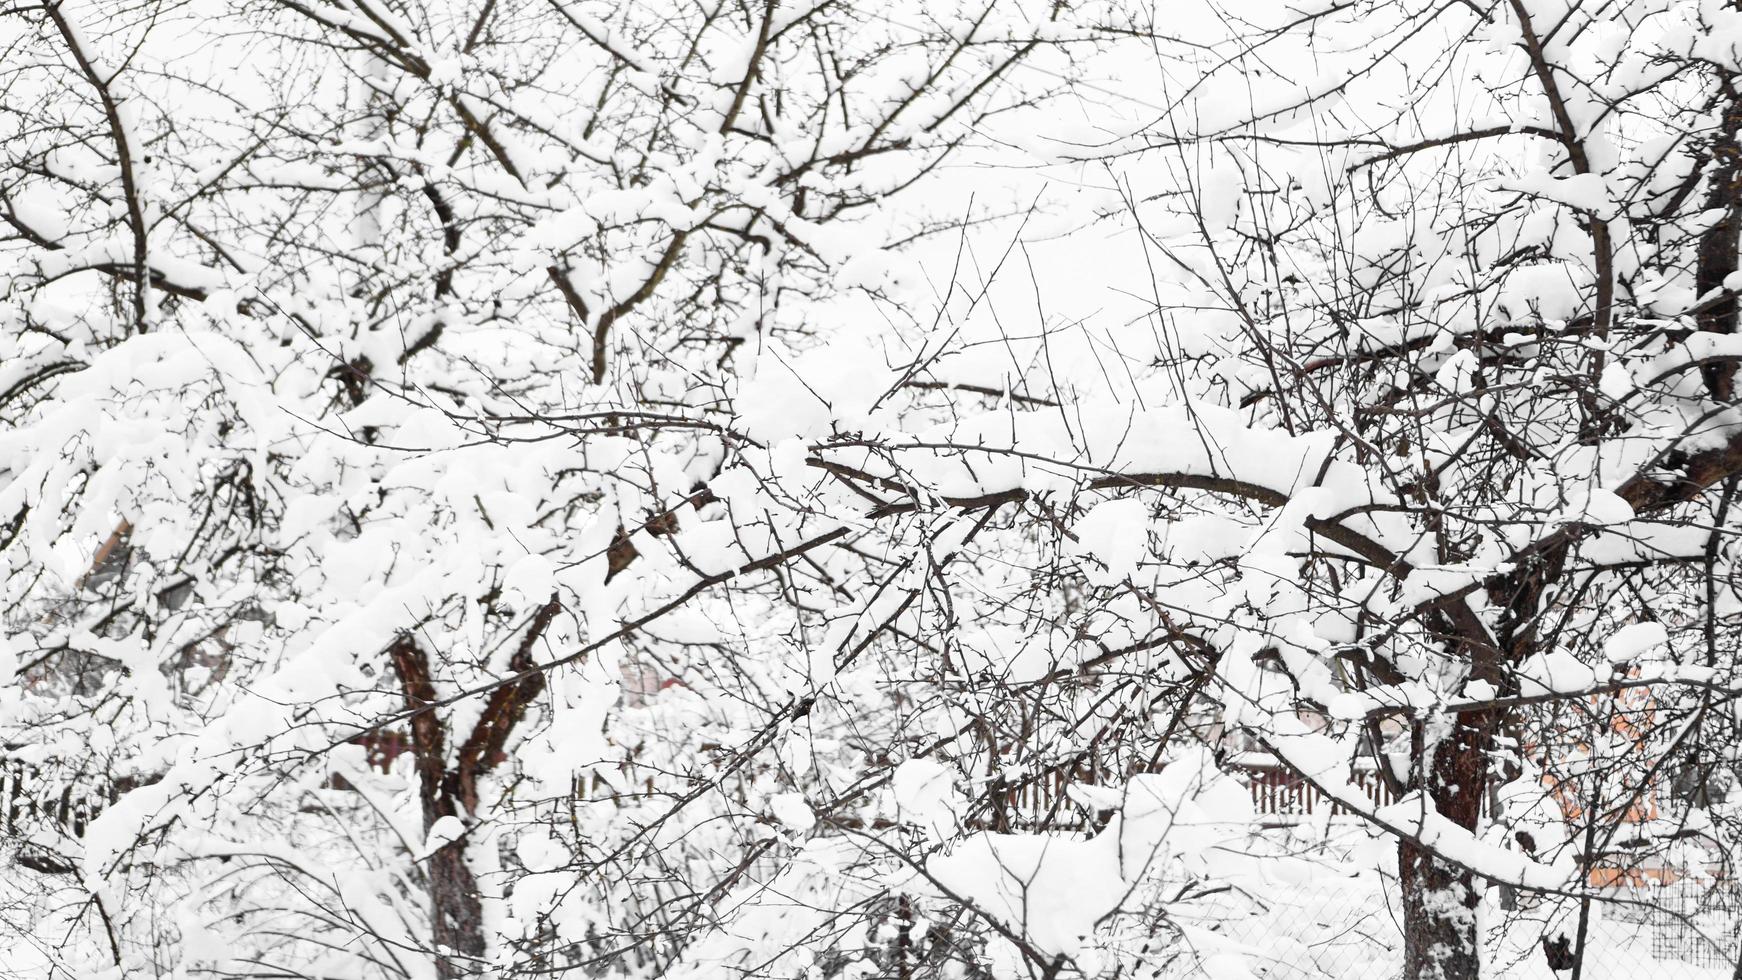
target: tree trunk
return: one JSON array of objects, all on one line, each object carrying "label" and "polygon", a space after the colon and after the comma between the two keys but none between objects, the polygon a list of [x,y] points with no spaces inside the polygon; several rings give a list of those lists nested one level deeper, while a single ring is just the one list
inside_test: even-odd
[{"label": "tree trunk", "polygon": [[[532,701],[544,690],[544,675],[534,668],[533,649],[561,608],[555,594],[534,615],[507,667],[511,672],[526,675],[491,691],[473,728],[449,760],[447,723],[431,708],[438,700],[427,654],[410,635],[400,637],[389,651],[401,684],[405,705],[413,713],[409,720],[426,836],[442,818],[475,819],[480,804],[479,781],[503,761],[511,737]],[[479,887],[465,856],[465,838],[446,843],[427,858],[426,874],[437,977],[442,980],[481,975],[487,949]]]},{"label": "tree trunk", "polygon": [[[440,848],[427,859],[425,874],[430,906],[432,940],[435,947],[436,976],[441,980],[455,980],[472,972],[467,965],[479,963],[485,951],[481,904],[475,879],[465,859],[465,842],[463,837]],[[390,651],[402,688],[407,709],[422,712],[410,718],[411,738],[426,836],[441,818],[462,816],[454,780],[447,769],[445,728],[437,713],[427,708],[437,700],[427,656],[411,637],[402,637]]]},{"label": "tree trunk", "polygon": [[[1742,129],[1742,97],[1731,91],[1736,76],[1726,75],[1723,85],[1732,97],[1722,117],[1721,129],[1710,150],[1714,165],[1707,203],[1707,209],[1722,211],[1724,217],[1703,234],[1699,246],[1695,287],[1698,295],[1705,296],[1724,289],[1726,279],[1738,270],[1738,244],[1742,229],[1742,149],[1737,142]],[[1698,315],[1699,330],[1729,335],[1736,331],[1738,307],[1735,298],[1722,293],[1722,298]],[[1702,365],[1701,372],[1709,392],[1716,400],[1727,401],[1733,397],[1736,366],[1732,361]]]},{"label": "tree trunk", "polygon": [[[431,906],[432,936],[436,949],[436,975],[441,980],[451,980],[476,974],[486,952],[483,925],[483,915],[477,882],[465,858],[465,838],[448,843],[430,856],[426,873]],[[426,800],[425,813],[426,832],[443,814],[434,816]],[[451,808],[453,800],[445,795],[436,801]]]},{"label": "tree trunk", "polygon": [[[1404,977],[1408,980],[1478,980],[1481,974],[1477,917],[1480,889],[1474,875],[1466,869],[1440,861],[1407,839],[1400,841],[1399,869],[1404,915]],[[1460,826],[1475,831],[1486,783],[1490,722],[1484,713],[1459,714],[1454,729],[1435,746],[1426,779],[1427,796],[1438,812]]]}]

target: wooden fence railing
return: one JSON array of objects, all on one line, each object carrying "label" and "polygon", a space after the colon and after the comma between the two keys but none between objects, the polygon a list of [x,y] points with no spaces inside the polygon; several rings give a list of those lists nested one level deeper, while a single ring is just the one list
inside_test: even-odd
[{"label": "wooden fence railing", "polygon": [[[1311,816],[1329,810],[1333,816],[1347,814],[1347,809],[1326,797],[1314,786],[1279,764],[1245,765],[1238,768],[1248,777],[1255,810],[1260,816],[1286,818]],[[1396,802],[1396,797],[1378,772],[1371,770],[1357,770],[1352,781],[1361,788],[1373,806],[1384,806]]]},{"label": "wooden fence railing", "polygon": [[[1246,781],[1256,814],[1268,825],[1285,824],[1328,811],[1332,816],[1347,815],[1347,809],[1323,795],[1313,784],[1302,779],[1273,759],[1255,759],[1249,756],[1228,761],[1227,770]],[[1066,800],[1067,787],[1074,781],[1069,773],[1059,769],[1006,791],[1003,800],[1006,818],[1013,828],[1017,825],[1043,825],[1048,829],[1063,829],[1079,825],[1080,810]],[[1396,802],[1396,797],[1377,771],[1358,768],[1352,781],[1360,787],[1374,807]],[[1095,779],[1083,779],[1087,782],[1101,782]]]},{"label": "wooden fence railing", "polygon": [[[48,823],[75,837],[82,836],[89,822],[129,787],[81,775],[68,777],[22,760],[0,755],[0,835],[17,836]],[[1285,822],[1329,811],[1335,816],[1344,809],[1279,764],[1238,760],[1230,768],[1246,779],[1256,813],[1270,822]],[[1048,825],[1060,829],[1073,824],[1078,809],[1064,799],[1071,778],[1059,771],[1009,790],[1005,803],[1015,825],[1046,816]],[[387,730],[357,740],[368,749],[369,766],[388,772],[395,758],[409,748],[401,734]],[[1376,807],[1396,801],[1376,771],[1357,771],[1355,780]]]}]

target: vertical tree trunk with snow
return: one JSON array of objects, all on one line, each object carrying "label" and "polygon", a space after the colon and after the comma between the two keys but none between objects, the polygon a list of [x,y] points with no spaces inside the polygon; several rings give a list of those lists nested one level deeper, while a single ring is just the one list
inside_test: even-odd
[{"label": "vertical tree trunk with snow", "polygon": [[[1742,147],[1737,144],[1742,131],[1742,94],[1735,91],[1738,75],[1725,72],[1723,81],[1729,101],[1721,116],[1721,126],[1709,151],[1714,164],[1706,205],[1709,210],[1721,212],[1722,217],[1700,237],[1694,289],[1710,305],[1697,316],[1700,331],[1730,335],[1736,331],[1737,304],[1734,294],[1726,289],[1726,279],[1738,270],[1739,237],[1742,233]],[[1712,397],[1726,401],[1734,396],[1735,363],[1724,361],[1702,366],[1701,374]]]},{"label": "vertical tree trunk with snow", "polygon": [[[446,844],[429,857],[428,872],[434,942],[437,948],[437,976],[443,980],[473,975],[481,971],[467,964],[480,964],[486,951],[481,903],[477,882],[465,858],[465,840],[461,839]],[[431,807],[425,806],[426,824],[433,824]],[[434,813],[439,813],[443,804],[451,804],[451,800],[438,800]]]},{"label": "vertical tree trunk with snow", "polygon": [[[432,937],[436,950],[436,969],[439,980],[450,980],[470,974],[465,964],[480,962],[485,952],[481,905],[477,883],[465,859],[465,840],[463,836],[439,847],[427,857],[425,875],[429,901]],[[407,711],[423,711],[411,719],[412,744],[425,836],[444,818],[462,819],[448,770],[444,724],[433,710],[427,710],[437,699],[426,656],[413,639],[405,638],[394,646],[391,657],[403,690]]]},{"label": "vertical tree trunk with snow", "polygon": [[[1480,883],[1468,868],[1443,862],[1405,838],[1399,842],[1399,877],[1404,911],[1405,971],[1406,980],[1476,980],[1481,974],[1477,909],[1480,897]],[[1431,745],[1431,762],[1426,768],[1427,798],[1441,814],[1467,830],[1476,830],[1486,783],[1490,737],[1487,716],[1479,712],[1458,715],[1452,729]],[[1418,747],[1424,743],[1419,726],[1414,738]]]},{"label": "vertical tree trunk with snow", "polygon": [[[532,670],[534,649],[561,608],[555,596],[534,612],[507,666],[513,677],[488,693],[481,711],[464,740],[449,755],[449,722],[433,708],[439,699],[426,653],[412,637],[402,637],[390,651],[408,712],[417,712],[409,719],[425,836],[442,820],[475,821],[481,806],[479,784],[505,757],[508,742],[532,701],[545,689],[544,674]],[[439,846],[427,858],[426,878],[438,978],[446,980],[480,973],[488,949],[480,888],[466,855],[468,836],[462,835]]]}]

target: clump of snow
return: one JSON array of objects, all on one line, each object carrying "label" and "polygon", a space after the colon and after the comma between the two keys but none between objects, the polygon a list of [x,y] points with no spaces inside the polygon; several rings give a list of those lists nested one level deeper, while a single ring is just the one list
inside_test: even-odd
[{"label": "clump of snow", "polygon": [[802,794],[797,792],[785,792],[769,797],[769,810],[779,822],[794,831],[802,833],[814,827],[817,822],[815,815]]},{"label": "clump of snow", "polygon": [[1528,696],[1538,696],[1546,694],[1570,694],[1588,690],[1596,684],[1596,675],[1593,669],[1565,650],[1555,650],[1544,653],[1539,653],[1527,659],[1519,668],[1521,694]]},{"label": "clump of snow", "polygon": [[1655,648],[1665,646],[1668,642],[1668,633],[1663,624],[1658,622],[1643,622],[1626,626],[1615,632],[1604,644],[1604,657],[1611,663],[1621,664],[1636,660]]},{"label": "clump of snow", "polygon": [[1188,855],[1195,864],[1210,861],[1216,848],[1244,838],[1253,822],[1254,808],[1248,788],[1219,771],[1209,750],[1196,745],[1168,764],[1160,773],[1139,774],[1130,781],[1118,826],[1124,874],[1133,880],[1150,866],[1173,855]]},{"label": "clump of snow", "polygon": [[955,825],[966,803],[956,788],[952,770],[933,760],[917,758],[905,761],[893,772],[891,785],[899,819],[930,828],[942,835]]},{"label": "clump of snow", "polygon": [[1604,526],[1623,524],[1634,520],[1636,515],[1631,506],[1614,492],[1594,487],[1582,500],[1575,500],[1559,517],[1560,522]]},{"label": "clump of snow", "polygon": [[1099,503],[1072,527],[1072,531],[1076,536],[1072,552],[1090,559],[1084,563],[1085,574],[1091,583],[1098,585],[1116,584],[1135,572],[1139,562],[1149,551],[1147,530],[1149,514],[1147,504],[1135,497],[1126,497]]},{"label": "clump of snow", "polygon": [[[1157,773],[1139,774],[1126,786],[1120,811],[1099,834],[1085,839],[1063,834],[975,834],[926,866],[939,885],[985,912],[1047,954],[1077,955],[1100,925],[1117,911],[1140,883],[1181,859],[1196,873],[1215,872],[1215,858],[1233,843],[1245,841],[1252,825],[1253,805],[1247,789],[1218,769],[1208,749],[1194,746]],[[1082,787],[1078,797],[1106,803],[1116,795],[1099,788]]]},{"label": "clump of snow", "polygon": [[465,824],[456,816],[442,816],[432,824],[420,853],[420,858],[427,858],[448,845],[464,837],[466,833]]},{"label": "clump of snow", "polygon": [[960,843],[953,851],[932,860],[926,868],[941,886],[967,900],[1047,953],[1074,955],[1093,932],[1098,922],[1117,908],[1127,888],[1119,872],[1119,853],[1107,834],[1086,841],[1059,835],[980,833]]},{"label": "clump of snow", "polygon": [[69,222],[67,216],[52,194],[38,189],[31,193],[13,196],[6,203],[10,206],[12,219],[23,224],[31,233],[51,242],[57,242],[66,236],[69,230]]},{"label": "clump of snow", "polygon": [[1467,350],[1460,350],[1452,355],[1437,371],[1435,377],[1436,385],[1451,393],[1461,393],[1471,389],[1478,366],[1478,361],[1474,352]]},{"label": "clump of snow", "polygon": [[1558,178],[1544,171],[1539,171],[1520,177],[1502,181],[1501,187],[1565,205],[1574,209],[1594,213],[1599,219],[1607,220],[1615,216],[1616,208],[1600,175],[1590,173]]},{"label": "clump of snow", "polygon": [[869,412],[894,381],[883,354],[868,344],[844,338],[797,355],[772,345],[757,358],[754,382],[742,385],[737,403],[740,424],[749,435],[772,443],[788,438],[810,439],[826,435],[834,428],[853,430],[866,426]]}]

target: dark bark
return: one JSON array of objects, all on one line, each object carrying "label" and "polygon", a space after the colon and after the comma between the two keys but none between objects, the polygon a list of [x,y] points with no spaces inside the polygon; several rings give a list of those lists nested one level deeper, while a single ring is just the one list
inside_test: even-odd
[{"label": "dark bark", "polygon": [[91,58],[78,31],[64,15],[58,2],[41,7],[65,40],[67,49],[82,75],[96,92],[113,142],[127,224],[132,238],[132,269],[129,277],[134,285],[131,310],[134,330],[143,334],[147,329],[148,296],[153,280],[148,261],[148,238],[150,230],[137,179],[136,148],[131,145],[128,129],[122,119],[122,102],[113,86],[119,71],[105,74]]},{"label": "dark bark", "polygon": [[[1476,980],[1481,976],[1476,918],[1480,892],[1476,877],[1467,869],[1440,861],[1405,838],[1399,846],[1400,887],[1403,898],[1405,945],[1404,976],[1410,980]],[[1467,830],[1475,831],[1486,786],[1488,755],[1491,744],[1491,715],[1483,711],[1458,714],[1453,729],[1434,748],[1425,775],[1429,800],[1441,814]]]},{"label": "dark bark", "polygon": [[[430,899],[432,936],[436,949],[436,970],[439,980],[450,980],[467,975],[466,964],[479,962],[485,951],[481,905],[476,882],[465,860],[463,837],[437,850],[427,859],[426,880]],[[455,795],[449,791],[443,723],[434,711],[424,711],[411,719],[413,751],[426,834],[442,818],[460,816]],[[423,708],[437,700],[427,656],[413,639],[403,636],[390,651],[408,709]]]},{"label": "dark bark", "polygon": [[[1734,296],[1724,291],[1725,278],[1738,270],[1738,240],[1742,230],[1742,146],[1738,146],[1738,134],[1742,132],[1742,96],[1732,92],[1733,79],[1725,78],[1724,86],[1731,99],[1723,115],[1720,132],[1715,138],[1710,151],[1713,168],[1706,209],[1723,211],[1723,218],[1703,234],[1699,247],[1696,274],[1696,292],[1701,298],[1718,291],[1719,299],[1714,305],[1698,314],[1697,321],[1701,331],[1725,334],[1736,333],[1738,307]],[[1726,361],[1704,365],[1701,370],[1707,389],[1714,398],[1728,402],[1734,395],[1735,363]]]},{"label": "dark bark", "polygon": [[[481,716],[449,762],[445,722],[435,710],[420,710],[438,701],[428,657],[413,638],[404,635],[389,650],[411,717],[411,744],[418,776],[425,834],[444,817],[475,818],[479,803],[478,782],[504,760],[509,739],[528,707],[545,686],[543,673],[535,673],[491,692]],[[426,883],[430,901],[432,938],[436,949],[436,975],[441,980],[478,975],[487,949],[479,887],[465,856],[464,836],[437,849],[427,858]],[[533,664],[532,650],[560,608],[555,596],[536,612],[508,667],[513,672],[524,671]]]},{"label": "dark bark", "polygon": [[[1482,885],[1468,869],[1438,861],[1406,839],[1400,842],[1399,871],[1404,910],[1405,976],[1409,980],[1478,980],[1481,975],[1477,913]],[[1565,549],[1531,556],[1513,573],[1489,585],[1489,603],[1501,611],[1493,644],[1486,641],[1479,626],[1448,616],[1439,624],[1455,654],[1471,664],[1471,679],[1485,681],[1504,698],[1518,695],[1512,667],[1536,653],[1545,639],[1538,633],[1544,599],[1565,570]],[[1416,780],[1436,810],[1456,825],[1477,833],[1484,800],[1494,782],[1518,778],[1518,760],[1497,754],[1496,733],[1501,730],[1516,738],[1519,719],[1515,713],[1474,710],[1457,714],[1451,731],[1437,742]],[[1418,746],[1423,737],[1418,723]]]}]

